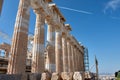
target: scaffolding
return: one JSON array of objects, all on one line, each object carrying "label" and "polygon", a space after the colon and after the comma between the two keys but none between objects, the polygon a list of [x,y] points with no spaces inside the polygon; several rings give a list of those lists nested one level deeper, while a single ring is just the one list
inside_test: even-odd
[{"label": "scaffolding", "polygon": [[88,50],[85,46],[84,51],[84,60],[85,72],[89,72],[89,59]]}]

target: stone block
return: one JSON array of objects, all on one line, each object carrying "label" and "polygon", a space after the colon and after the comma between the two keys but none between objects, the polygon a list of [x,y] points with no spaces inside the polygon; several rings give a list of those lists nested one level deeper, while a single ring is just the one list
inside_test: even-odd
[{"label": "stone block", "polygon": [[27,74],[22,74],[21,76],[21,80],[27,80],[28,76]]},{"label": "stone block", "polygon": [[68,80],[69,78],[69,73],[67,72],[63,72],[62,71],[61,76],[63,80]]},{"label": "stone block", "polygon": [[22,80],[22,75],[20,74],[0,74],[0,80]]},{"label": "stone block", "polygon": [[61,75],[62,79],[65,80],[73,80],[73,73],[71,72],[62,72]]},{"label": "stone block", "polygon": [[51,74],[47,72],[43,73],[42,72],[41,79],[42,80],[51,80]]},{"label": "stone block", "polygon": [[73,75],[74,73],[73,72],[69,72],[69,80],[73,80]]},{"label": "stone block", "polygon": [[29,74],[29,78],[28,76],[29,80],[41,80],[41,74],[37,73],[36,73]]},{"label": "stone block", "polygon": [[62,80],[61,75],[58,73],[53,73],[52,76],[51,80]]},{"label": "stone block", "polygon": [[74,72],[73,79],[74,80],[83,80],[82,77],[82,73],[78,72]]}]

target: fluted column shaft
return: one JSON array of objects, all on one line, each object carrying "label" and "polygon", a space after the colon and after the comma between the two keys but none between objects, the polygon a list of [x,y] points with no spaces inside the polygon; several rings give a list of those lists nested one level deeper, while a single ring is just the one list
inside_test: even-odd
[{"label": "fluted column shaft", "polygon": [[76,59],[76,52],[75,45],[73,46],[73,50],[74,54],[73,52],[74,64],[74,71],[76,71],[76,66],[77,68],[76,64],[77,66]]},{"label": "fluted column shaft", "polygon": [[81,62],[82,66],[81,64],[82,69],[80,70],[84,71],[85,70],[84,61],[84,55],[85,54],[81,53]]},{"label": "fluted column shaft", "polygon": [[70,39],[67,39],[67,44],[68,56],[68,71],[71,72],[72,72],[72,65],[73,67],[72,62],[72,55],[71,48],[71,44]]},{"label": "fluted column shaft", "polygon": [[78,71],[82,70],[81,69],[81,62],[80,51],[78,49],[77,53],[78,51]]},{"label": "fluted column shaft", "polygon": [[34,40],[33,49],[32,64],[32,68],[31,72],[34,73],[40,73],[44,71],[45,70],[44,55],[44,49],[45,51],[44,46],[44,20],[45,22],[43,15],[41,14],[37,14],[36,12],[36,24],[35,29]]},{"label": "fluted column shaft", "polygon": [[75,71],[78,71],[78,59],[77,52],[77,48],[75,46],[74,50],[75,54]]},{"label": "fluted column shaft", "polygon": [[55,62],[55,28],[54,30],[55,26],[52,24],[48,24],[47,38],[47,43],[48,41],[47,48],[48,60],[48,64],[46,64],[49,71],[51,72],[55,72],[55,67],[56,69]]},{"label": "fluted column shaft", "polygon": [[81,72],[83,69],[83,65],[82,65],[84,60],[83,59],[84,56],[81,55],[83,55],[80,51],[80,68]]},{"label": "fluted column shaft", "polygon": [[26,61],[27,47],[28,33],[29,17],[29,10],[30,0],[20,0],[19,6],[16,19],[14,31],[13,36],[11,48],[11,53],[9,63],[8,65],[8,69],[7,73],[10,74],[18,74],[25,73],[26,67]]},{"label": "fluted column shaft", "polygon": [[63,53],[63,70],[64,72],[68,72],[68,58],[67,47],[67,43],[66,36],[67,38],[66,34],[63,34],[62,37],[62,47],[63,51],[62,49]]},{"label": "fluted column shaft", "polygon": [[71,71],[74,72],[75,71],[74,58],[74,45],[72,41],[71,46],[71,59],[72,63],[71,61],[72,67]]},{"label": "fluted column shaft", "polygon": [[56,72],[60,73],[61,72],[63,71],[63,66],[62,53],[62,34],[60,30],[61,29],[56,29],[56,38],[55,45],[55,49],[56,63]]},{"label": "fluted column shaft", "polygon": [[80,67],[79,62],[80,64],[79,57],[78,47],[76,51],[77,55],[77,71],[79,71],[79,65]]}]

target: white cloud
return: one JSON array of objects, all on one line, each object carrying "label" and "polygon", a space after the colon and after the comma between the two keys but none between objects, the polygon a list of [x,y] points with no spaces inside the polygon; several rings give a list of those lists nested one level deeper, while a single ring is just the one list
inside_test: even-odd
[{"label": "white cloud", "polygon": [[110,0],[106,5],[104,11],[105,12],[109,9],[113,11],[118,10],[116,9],[120,8],[120,0]]}]

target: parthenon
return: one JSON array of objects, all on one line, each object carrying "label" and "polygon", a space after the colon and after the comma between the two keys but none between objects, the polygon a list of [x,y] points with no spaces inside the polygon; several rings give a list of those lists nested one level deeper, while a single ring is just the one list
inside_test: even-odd
[{"label": "parthenon", "polygon": [[[65,24],[66,19],[64,17],[61,13],[59,9],[57,8],[56,4],[51,1],[53,0],[20,0],[18,8],[18,10],[15,23],[14,31],[12,41],[11,50],[10,50],[8,66],[7,73],[8,75],[19,74],[27,74],[26,71],[27,48],[28,38],[29,21],[30,17],[30,8],[32,8],[36,16],[36,21],[34,34],[33,43],[32,55],[31,62],[32,60],[31,68],[31,72],[29,73],[36,74],[41,74],[42,76],[41,80],[80,80],[84,80],[84,73],[85,69],[84,64],[84,46],[81,45],[75,38],[75,37],[70,34],[70,32],[72,29],[70,25],[71,24]],[[49,25],[47,27],[47,36],[45,36],[45,24]],[[34,78],[30,78],[29,80],[39,80],[34,76]],[[47,37],[47,46],[45,46],[45,37]],[[48,74],[45,72],[49,72],[49,75],[50,79],[46,77],[45,76],[45,75],[48,76]],[[28,80],[27,78],[21,78],[21,80]],[[43,78],[44,75],[45,78]],[[59,77],[54,77],[57,76]],[[45,55],[46,53],[46,57]]]}]

